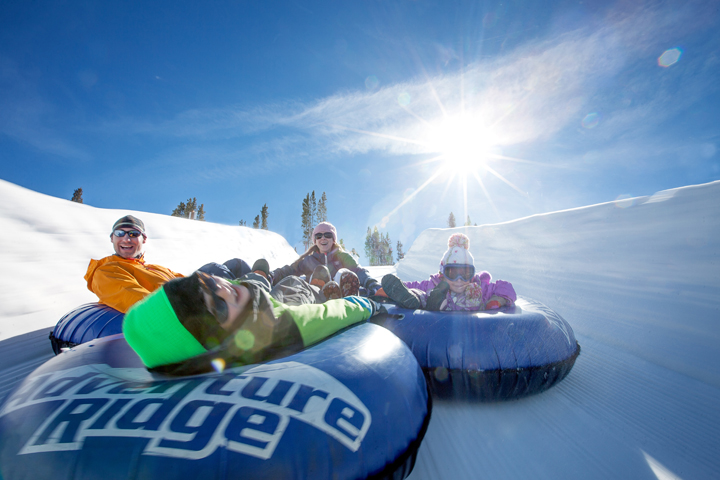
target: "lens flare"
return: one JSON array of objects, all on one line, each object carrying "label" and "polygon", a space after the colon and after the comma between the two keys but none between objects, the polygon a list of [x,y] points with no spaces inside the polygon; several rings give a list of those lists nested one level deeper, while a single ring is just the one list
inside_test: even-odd
[{"label": "lens flare", "polygon": [[404,107],[409,105],[411,101],[411,97],[409,93],[405,92],[402,92],[398,97],[398,103],[402,106]]},{"label": "lens flare", "polygon": [[614,203],[617,208],[625,209],[634,206],[635,202],[635,198],[628,194],[621,194],[615,199]]},{"label": "lens flare", "polygon": [[214,370],[219,373],[222,373],[226,367],[226,363],[223,359],[219,358],[211,361],[211,364]]},{"label": "lens flare", "polygon": [[254,346],[255,342],[255,338],[252,332],[243,329],[238,331],[235,335],[234,339],[236,346],[242,350],[250,350]]},{"label": "lens flare", "polygon": [[682,54],[682,50],[679,48],[674,48],[665,51],[658,59],[658,65],[665,68],[669,67],[674,64],[678,62]]},{"label": "lens flare", "polygon": [[581,123],[583,128],[590,129],[595,128],[599,123],[601,119],[600,113],[592,112],[584,117]]},{"label": "lens flare", "polygon": [[379,83],[379,82],[378,78],[374,75],[369,75],[365,80],[365,85],[368,90],[374,90],[378,87]]}]

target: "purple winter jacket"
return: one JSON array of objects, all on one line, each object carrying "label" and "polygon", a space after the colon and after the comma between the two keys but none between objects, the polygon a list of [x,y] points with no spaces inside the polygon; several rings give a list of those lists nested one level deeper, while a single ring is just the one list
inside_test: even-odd
[{"label": "purple winter jacket", "polygon": [[[483,271],[472,278],[471,283],[479,284],[482,289],[482,305],[469,307],[465,305],[464,299],[462,294],[458,294],[448,291],[447,296],[447,305],[445,310],[459,311],[460,310],[483,310],[486,302],[494,295],[507,299],[507,305],[513,306],[518,297],[511,283],[501,280],[495,282],[491,282],[492,277],[488,271]],[[422,302],[425,306],[426,295],[443,280],[442,274],[438,273],[431,276],[428,280],[409,282],[403,282],[407,287],[424,292],[426,294]]]}]

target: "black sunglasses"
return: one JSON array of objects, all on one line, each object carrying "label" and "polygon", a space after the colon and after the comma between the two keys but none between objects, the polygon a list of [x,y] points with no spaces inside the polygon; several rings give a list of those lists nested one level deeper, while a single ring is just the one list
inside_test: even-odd
[{"label": "black sunglasses", "polygon": [[119,229],[115,230],[114,230],[113,234],[114,236],[122,238],[123,237],[127,234],[130,238],[135,238],[140,236],[144,234],[143,233],[137,230],[133,230],[127,231]]},{"label": "black sunglasses", "polygon": [[206,298],[206,306],[208,310],[217,320],[221,324],[225,323],[228,319],[228,315],[229,315],[227,303],[216,293],[220,288],[213,277],[203,272],[197,272],[197,274],[200,284],[201,290],[209,295]]},{"label": "black sunglasses", "polygon": [[324,237],[330,239],[334,238],[334,236],[332,232],[327,232],[323,233],[316,233],[315,235],[315,239],[318,240]]}]

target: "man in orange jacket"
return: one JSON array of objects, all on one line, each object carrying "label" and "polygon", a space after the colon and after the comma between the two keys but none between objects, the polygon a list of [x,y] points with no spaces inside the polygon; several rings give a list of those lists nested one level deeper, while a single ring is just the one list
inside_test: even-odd
[{"label": "man in orange jacket", "polygon": [[85,278],[89,290],[97,295],[100,302],[124,313],[128,311],[131,306],[151,293],[170,280],[184,276],[160,265],[146,264],[144,260],[143,247],[147,237],[144,224],[140,219],[131,215],[126,215],[114,223],[110,238],[116,254],[97,260],[91,259]]}]

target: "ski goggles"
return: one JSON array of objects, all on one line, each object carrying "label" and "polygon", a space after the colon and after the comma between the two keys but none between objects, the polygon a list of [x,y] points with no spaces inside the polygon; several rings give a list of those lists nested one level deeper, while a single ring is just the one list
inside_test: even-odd
[{"label": "ski goggles", "polygon": [[217,320],[221,324],[225,323],[228,319],[228,315],[229,315],[227,303],[217,293],[220,288],[214,277],[203,272],[196,272],[200,285],[201,291],[206,294],[205,299],[206,308]]},{"label": "ski goggles", "polygon": [[323,233],[316,233],[315,235],[315,239],[318,240],[324,237],[328,239],[333,239],[334,237],[333,233],[331,232],[325,232]]},{"label": "ski goggles", "polygon": [[131,230],[127,231],[125,230],[117,229],[113,231],[113,235],[117,237],[121,238],[127,235],[131,238],[136,238],[142,235],[144,235],[143,233],[137,230]]},{"label": "ski goggles", "polygon": [[453,281],[458,279],[469,282],[475,274],[475,267],[472,265],[446,265],[443,269],[443,275],[449,280]]}]

